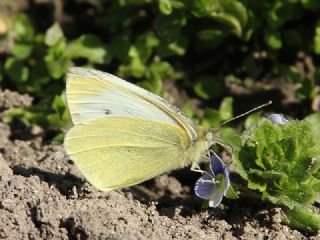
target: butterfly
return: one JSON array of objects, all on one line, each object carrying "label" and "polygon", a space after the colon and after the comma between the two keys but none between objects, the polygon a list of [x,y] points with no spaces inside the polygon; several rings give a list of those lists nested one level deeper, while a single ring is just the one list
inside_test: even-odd
[{"label": "butterfly", "polygon": [[75,163],[88,181],[100,190],[106,191],[126,187],[140,183],[166,172],[192,164],[192,168],[196,169],[203,156],[207,154],[210,147],[215,141],[216,131],[212,129],[207,129],[193,123],[190,117],[164,99],[146,90],[110,74],[95,70],[83,68],[73,67],[68,70],[66,83],[66,92],[67,102],[72,121],[74,125],[65,135],[64,145],[66,152]]}]

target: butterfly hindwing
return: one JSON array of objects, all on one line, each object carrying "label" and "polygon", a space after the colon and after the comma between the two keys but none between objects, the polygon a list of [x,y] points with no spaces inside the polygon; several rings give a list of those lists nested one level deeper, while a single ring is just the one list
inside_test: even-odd
[{"label": "butterfly hindwing", "polygon": [[93,185],[102,190],[108,190],[125,187],[139,183],[154,177],[172,169],[180,168],[187,164],[186,160],[185,151],[190,145],[190,140],[186,132],[177,127],[164,123],[136,118],[112,117],[114,118],[102,118],[88,121],[82,124],[76,125],[68,132],[65,138],[65,147],[68,153],[84,175]]}]

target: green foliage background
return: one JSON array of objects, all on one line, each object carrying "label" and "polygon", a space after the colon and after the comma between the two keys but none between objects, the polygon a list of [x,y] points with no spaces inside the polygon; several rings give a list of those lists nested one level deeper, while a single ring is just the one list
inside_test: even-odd
[{"label": "green foliage background", "polygon": [[[319,74],[316,61],[314,69],[303,71],[295,65],[299,51],[316,60],[320,51],[320,25],[318,21],[320,2],[316,0],[287,0],[265,1],[244,0],[240,1],[226,0],[160,0],[156,1],[146,0],[117,0],[113,1],[87,0],[65,1],[63,7],[50,1],[30,3],[21,7],[23,11],[18,11],[21,1],[6,0],[1,4],[0,21],[0,80],[2,88],[8,88],[33,95],[36,100],[32,109],[11,111],[9,115],[22,117],[26,122],[36,122],[51,128],[62,128],[67,118],[63,108],[64,75],[70,65],[89,66],[107,71],[134,82],[158,94],[163,95],[163,81],[168,80],[175,80],[181,88],[186,89],[190,96],[202,99],[206,104],[203,121],[216,127],[225,117],[216,109],[227,94],[226,84],[231,83],[246,87],[247,80],[256,81],[281,77],[289,83],[297,84],[296,98],[309,101],[317,95],[316,87],[319,83]],[[186,103],[184,110],[197,117]]]}]

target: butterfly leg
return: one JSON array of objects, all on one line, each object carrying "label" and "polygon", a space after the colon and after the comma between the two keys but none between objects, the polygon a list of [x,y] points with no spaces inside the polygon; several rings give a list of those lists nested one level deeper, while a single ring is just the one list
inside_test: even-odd
[{"label": "butterfly leg", "polygon": [[193,163],[192,164],[190,170],[196,172],[198,172],[204,174],[207,172],[202,170],[201,170],[200,166],[195,162]]}]

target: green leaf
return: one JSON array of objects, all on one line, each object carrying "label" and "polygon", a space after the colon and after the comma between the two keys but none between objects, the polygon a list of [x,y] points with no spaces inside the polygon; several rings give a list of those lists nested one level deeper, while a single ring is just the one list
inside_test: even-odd
[{"label": "green leaf", "polygon": [[173,9],[179,9],[184,7],[185,1],[183,0],[158,0],[159,4],[159,8],[162,14],[167,15],[171,14],[173,11]]},{"label": "green leaf", "polygon": [[[46,65],[44,61],[38,61],[33,67],[31,70],[31,74],[30,78],[33,82],[33,84],[39,87],[42,85],[47,84],[50,80],[50,76],[46,67]],[[37,90],[40,91],[40,89]]]},{"label": "green leaf", "polygon": [[150,91],[159,95],[161,95],[163,90],[163,82],[165,79],[166,81],[169,76],[173,74],[173,70],[170,64],[166,62],[156,62],[151,64],[151,65],[145,74],[147,79],[139,84],[141,86]]},{"label": "green leaf", "polygon": [[300,87],[296,90],[296,94],[298,98],[303,100],[307,99],[311,100],[315,98],[317,96],[317,92],[315,88],[314,83],[313,81],[307,78],[303,78],[300,83],[301,83]]},{"label": "green leaf", "polygon": [[50,124],[50,126],[56,128],[60,128],[64,127],[65,123],[69,120],[70,120],[70,116],[66,106],[66,102],[65,95],[63,92],[62,96],[55,96],[54,100],[52,104],[52,107],[55,112],[52,113],[48,115],[48,120]]},{"label": "green leaf", "polygon": [[[128,74],[137,78],[140,78],[146,76],[150,78],[152,78],[149,76],[153,74],[156,72],[153,72],[147,71],[147,62],[149,61],[152,54],[152,51],[159,43],[158,39],[154,37],[150,36],[144,36],[140,38],[134,43],[134,44],[129,47],[128,54],[130,63],[129,64],[120,66],[120,71],[124,74]],[[155,77],[157,76],[152,76]]]},{"label": "green leaf", "polygon": [[167,15],[171,14],[173,9],[171,3],[171,1],[169,0],[159,0],[159,8],[162,13],[166,15]]},{"label": "green leaf", "polygon": [[[267,24],[273,29],[278,29],[282,25],[285,20],[285,16],[281,16],[281,11],[279,10],[283,9],[284,2],[278,1],[276,3],[268,7],[271,9],[267,9],[270,11],[267,11],[267,16],[266,21],[267,19]],[[290,6],[289,4],[288,6]]]},{"label": "green leaf", "polygon": [[31,55],[33,48],[32,44],[26,43],[14,43],[11,49],[11,53],[12,53],[14,57],[21,60],[26,59]]},{"label": "green leaf", "polygon": [[320,7],[320,2],[316,0],[301,0],[302,5],[306,8],[308,8],[312,10],[315,9],[319,9]]},{"label": "green leaf", "polygon": [[45,44],[48,46],[52,46],[56,44],[60,41],[64,39],[64,35],[60,26],[59,23],[55,23],[46,31],[45,38]]},{"label": "green leaf", "polygon": [[62,40],[57,43],[51,47],[50,48],[46,56],[45,57],[45,61],[47,69],[50,75],[51,76],[55,79],[61,78],[67,71],[68,68],[70,64],[70,59],[66,56],[65,52],[67,47],[65,41]]},{"label": "green leaf", "polygon": [[310,123],[313,127],[315,135],[317,136],[316,138],[318,141],[320,145],[320,113],[318,112],[319,113],[314,113],[309,115],[304,119],[309,122],[310,122]]},{"label": "green leaf", "polygon": [[[3,116],[1,116],[1,120],[6,123],[13,122],[11,121],[15,118],[19,118],[26,126],[30,126],[32,123],[36,123],[43,126],[41,123],[44,123],[46,120],[46,116],[43,111],[36,107],[32,108],[32,106],[30,109],[16,108],[11,108],[5,112]],[[43,114],[38,114],[41,113]]]},{"label": "green leaf", "polygon": [[220,2],[223,5],[224,11],[227,12],[223,15],[217,14],[216,17],[232,27],[233,29],[232,31],[236,36],[241,37],[246,26],[248,19],[248,14],[246,9],[242,3],[238,1],[228,0],[224,0]]},{"label": "green leaf", "polygon": [[27,42],[32,40],[34,36],[34,30],[32,25],[26,14],[21,13],[16,14],[14,20],[13,24],[13,28],[12,30],[14,31],[16,40],[19,41],[27,41]]},{"label": "green leaf", "polygon": [[181,42],[175,42],[169,43],[168,48],[169,49],[173,52],[180,56],[184,55],[186,51],[184,41],[179,41]]},{"label": "green leaf", "polygon": [[193,5],[192,8],[192,12],[195,16],[200,17],[209,16],[212,12],[217,11],[220,9],[218,2],[220,1],[202,0],[196,0],[192,1]]},{"label": "green leaf", "polygon": [[280,34],[276,32],[267,32],[265,36],[265,40],[267,44],[270,48],[277,49],[281,49],[282,47],[282,40]]},{"label": "green leaf", "polygon": [[281,66],[279,67],[280,73],[288,83],[300,83],[302,81],[302,77],[299,71],[296,66]]},{"label": "green leaf", "polygon": [[71,42],[67,49],[68,54],[71,58],[75,59],[76,58],[83,58],[87,59],[90,63],[95,63],[102,64],[106,62],[107,58],[107,49],[106,47],[97,36],[91,35],[82,35],[77,39]]},{"label": "green leaf", "polygon": [[137,78],[140,78],[144,76],[146,72],[146,67],[144,63],[138,58],[133,58],[135,59],[132,59],[130,66],[127,67],[127,71],[126,72],[133,76]]},{"label": "green leaf", "polygon": [[189,106],[188,102],[184,104],[181,108],[182,111],[190,117],[195,117],[195,111]]},{"label": "green leaf", "polygon": [[320,23],[318,23],[315,29],[314,44],[314,51],[316,54],[320,54]]},{"label": "green leaf", "polygon": [[225,97],[221,103],[220,108],[220,115],[222,120],[228,120],[232,118],[233,116],[233,98],[231,97]]},{"label": "green leaf", "polygon": [[286,217],[287,217],[285,221],[292,226],[296,228],[316,234],[317,232],[320,228],[320,214],[318,209],[312,209],[301,206],[302,207],[296,207],[293,209],[287,212]]},{"label": "green leaf", "polygon": [[194,0],[193,3],[192,13],[198,17],[202,17],[206,16],[211,17],[215,19],[222,24],[230,28],[230,31],[234,33],[236,36],[241,37],[244,29],[248,21],[248,14],[246,9],[242,3],[237,1],[229,0],[220,0],[216,1],[204,0]]},{"label": "green leaf", "polygon": [[208,47],[213,48],[215,48],[220,45],[223,41],[227,35],[226,35],[225,31],[223,31],[219,29],[204,29],[206,30],[202,30],[197,33],[197,36],[200,40],[208,43]]},{"label": "green leaf", "polygon": [[204,99],[218,98],[224,94],[225,90],[224,82],[220,80],[208,75],[203,75],[205,76],[202,76],[197,79],[197,83],[194,86],[194,90],[196,94]]},{"label": "green leaf", "polygon": [[55,143],[59,144],[63,144],[65,136],[65,133],[58,133],[52,140],[53,145]]},{"label": "green leaf", "polygon": [[229,147],[233,148],[233,146],[239,146],[241,143],[240,132],[233,128],[224,127],[220,129],[220,137],[222,141],[226,146],[231,146]]},{"label": "green leaf", "polygon": [[67,71],[70,65],[70,60],[62,57],[62,58],[52,61],[47,58],[45,59],[47,64],[47,67],[48,71],[50,74],[54,79],[58,79],[62,77]]},{"label": "green leaf", "polygon": [[252,127],[258,123],[261,118],[261,114],[259,113],[252,113],[254,114],[250,114],[246,119],[244,123],[245,130],[246,129],[248,129]]},{"label": "green leaf", "polygon": [[28,80],[29,76],[29,69],[25,66],[24,62],[12,57],[11,57],[7,59],[5,63],[5,70],[8,75],[14,82],[19,83],[25,82]]},{"label": "green leaf", "polygon": [[187,19],[186,15],[181,12],[174,12],[167,16],[159,14],[155,19],[154,26],[159,37],[159,46],[157,47],[157,51],[161,56],[180,55],[180,56],[185,54],[187,45],[188,44],[188,40],[184,35],[182,31],[184,26],[187,24]]},{"label": "green leaf", "polygon": [[168,77],[173,74],[173,69],[171,65],[167,62],[162,61],[160,62],[156,62],[151,64],[150,69],[151,72],[156,75],[162,80],[167,80]]},{"label": "green leaf", "polygon": [[219,127],[221,123],[221,119],[220,112],[217,110],[209,108],[206,108],[204,112],[204,115],[202,120],[201,125],[205,127],[210,127],[214,128],[215,127]]},{"label": "green leaf", "polygon": [[133,59],[137,59],[143,64],[145,64],[147,62],[150,57],[152,53],[152,48],[145,45],[145,42],[137,42],[137,43],[131,46],[128,53],[129,57],[130,57]]},{"label": "green leaf", "polygon": [[144,81],[139,83],[139,85],[148,90],[159,95],[162,93],[163,87],[163,82],[167,77],[171,75],[173,70],[169,63],[165,62],[158,62],[151,64],[151,65],[146,73],[147,80]]},{"label": "green leaf", "polygon": [[231,187],[229,187],[225,196],[226,198],[231,199],[238,199],[239,197],[239,196],[235,190],[234,189],[232,185],[229,186]]}]

